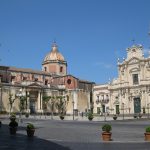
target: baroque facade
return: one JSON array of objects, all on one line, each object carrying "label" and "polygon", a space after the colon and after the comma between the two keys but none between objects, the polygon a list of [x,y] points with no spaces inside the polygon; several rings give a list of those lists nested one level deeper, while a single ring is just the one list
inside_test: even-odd
[{"label": "baroque facade", "polygon": [[[50,96],[63,96],[69,100],[67,107],[67,113],[69,114],[88,111],[91,107],[92,99],[92,90],[94,83],[77,78],[72,75],[67,74],[67,63],[62,54],[58,50],[56,43],[53,43],[51,51],[46,55],[42,63],[42,71],[30,69],[20,68],[8,66],[0,66],[0,111],[4,111],[9,112],[10,108],[9,101],[10,95],[12,95],[12,99],[16,99],[16,95],[24,95],[27,97],[25,109],[26,112],[35,113],[43,113],[43,95]],[[18,112],[20,103],[19,98],[18,98],[13,102],[12,112]],[[50,105],[47,103],[48,111],[51,113]]]},{"label": "baroque facade", "polygon": [[143,51],[143,47],[140,45],[133,45],[132,47],[128,48],[127,49],[127,58],[125,59],[121,62],[118,60],[118,78],[114,79],[113,80],[108,82],[108,84],[100,85],[95,85],[93,89],[94,95],[93,93],[94,105],[94,113],[98,113],[121,114],[134,114],[145,113],[149,113],[150,97],[150,57],[146,58],[144,56]]}]

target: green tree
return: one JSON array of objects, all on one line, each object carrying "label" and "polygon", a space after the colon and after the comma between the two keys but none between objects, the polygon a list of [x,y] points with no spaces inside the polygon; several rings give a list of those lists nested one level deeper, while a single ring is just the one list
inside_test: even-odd
[{"label": "green tree", "polygon": [[19,97],[20,101],[19,106],[21,114],[22,113],[26,107],[25,105],[27,100],[27,96],[21,96]]},{"label": "green tree", "polygon": [[56,101],[54,96],[50,96],[49,99],[50,97],[50,103],[51,115],[51,119],[53,119],[53,115],[55,104]]},{"label": "green tree", "polygon": [[45,116],[46,119],[47,106],[50,99],[50,96],[48,96],[44,95],[42,98],[43,101],[42,102],[44,112]]},{"label": "green tree", "polygon": [[61,116],[64,116],[66,113],[67,106],[69,101],[68,96],[56,96],[56,101],[55,105],[57,110],[58,110],[58,114]]}]

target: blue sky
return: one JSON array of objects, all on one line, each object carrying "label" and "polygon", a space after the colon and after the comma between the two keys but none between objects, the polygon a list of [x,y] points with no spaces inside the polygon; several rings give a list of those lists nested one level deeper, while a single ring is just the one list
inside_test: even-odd
[{"label": "blue sky", "polygon": [[[117,65],[117,57],[121,59],[126,56],[126,48],[131,46],[134,44],[142,44],[145,50],[145,56],[147,56],[147,51],[150,46],[150,37],[147,35],[150,30],[150,0],[0,0],[0,65],[14,66],[24,68],[31,68],[37,70],[41,70],[41,64],[45,56],[51,49],[51,45],[54,40],[57,42],[59,50],[65,58],[68,64],[68,74],[72,74],[78,78],[96,82],[98,84],[107,83],[109,78],[112,79],[118,76]],[[133,39],[136,41],[133,43]]]}]

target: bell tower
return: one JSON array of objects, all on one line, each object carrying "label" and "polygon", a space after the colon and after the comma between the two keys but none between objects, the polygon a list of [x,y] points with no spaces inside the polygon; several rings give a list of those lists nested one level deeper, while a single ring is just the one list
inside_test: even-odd
[{"label": "bell tower", "polygon": [[67,63],[64,58],[62,54],[58,51],[58,46],[57,46],[55,41],[52,45],[51,51],[46,55],[43,61],[42,66],[42,70],[49,73],[57,75],[63,76],[67,74]]}]

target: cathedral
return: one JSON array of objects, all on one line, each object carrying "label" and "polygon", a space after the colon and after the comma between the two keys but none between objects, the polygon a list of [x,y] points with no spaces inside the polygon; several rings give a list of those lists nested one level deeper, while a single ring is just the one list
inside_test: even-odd
[{"label": "cathedral", "polygon": [[101,114],[99,113],[116,114],[145,114],[145,113],[149,114],[150,98],[150,57],[145,58],[144,56],[143,49],[142,45],[134,45],[131,47],[127,48],[127,56],[125,60],[125,57],[121,63],[119,59],[118,60],[118,77],[107,83],[109,84],[99,85],[95,85],[93,89],[94,109],[94,113]]},{"label": "cathedral", "polygon": [[[19,112],[19,108],[20,102],[16,97],[23,96],[27,97],[26,101],[25,112],[31,113],[43,113],[43,96],[62,96],[68,99],[68,102],[66,112],[68,114],[77,114],[80,112],[86,112],[93,109],[92,104],[93,98],[92,94],[92,90],[95,83],[90,81],[82,80],[74,76],[67,73],[67,62],[62,54],[59,52],[58,47],[55,42],[54,42],[49,53],[44,57],[42,64],[42,70],[36,70],[23,68],[19,68],[10,66],[0,66],[0,112],[9,112],[11,108],[9,100],[11,94],[11,100],[15,99],[12,108],[11,112]],[[47,104],[47,111],[51,114],[51,109],[49,104]]]}]

